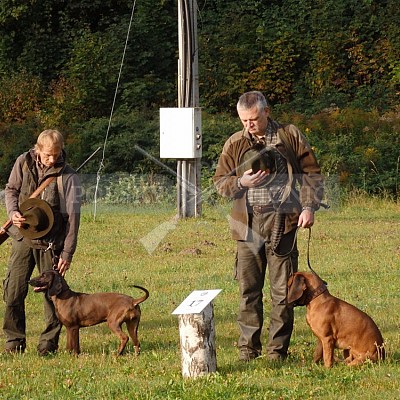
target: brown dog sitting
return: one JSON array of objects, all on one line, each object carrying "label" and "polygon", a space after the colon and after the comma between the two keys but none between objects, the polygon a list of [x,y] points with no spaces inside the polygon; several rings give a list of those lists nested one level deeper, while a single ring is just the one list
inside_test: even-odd
[{"label": "brown dog sitting", "polygon": [[30,280],[29,284],[34,287],[34,292],[46,292],[54,304],[56,313],[59,320],[66,328],[67,334],[67,350],[78,354],[80,353],[79,334],[79,328],[96,325],[106,321],[109,327],[120,339],[120,345],[118,349],[118,355],[121,355],[129,339],[127,335],[122,331],[122,324],[126,323],[129,334],[133,342],[136,356],[140,353],[140,345],[137,334],[141,313],[139,305],[149,297],[149,293],[145,288],[138,286],[133,286],[145,292],[145,296],[135,299],[127,295],[116,293],[101,293],[89,294],[73,292],[69,287],[64,278],[56,271],[46,271],[39,276]]},{"label": "brown dog sitting", "polygon": [[385,353],[382,335],[374,321],[365,313],[354,306],[331,295],[327,289],[325,282],[315,273],[297,272],[290,277],[288,283],[288,303],[294,303],[294,306],[307,306],[306,319],[312,331],[319,340],[314,354],[314,362],[324,361],[325,368],[333,365],[335,347],[343,350],[346,364],[352,366],[361,364],[367,360],[376,361],[384,359]]}]

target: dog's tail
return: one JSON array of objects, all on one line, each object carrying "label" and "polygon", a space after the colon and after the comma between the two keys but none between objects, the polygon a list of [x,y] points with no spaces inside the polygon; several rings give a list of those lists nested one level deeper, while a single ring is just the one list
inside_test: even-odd
[{"label": "dog's tail", "polygon": [[134,304],[137,305],[145,301],[149,296],[149,291],[141,286],[133,285],[132,286],[141,290],[145,293],[144,296],[140,297],[141,298],[134,299]]}]

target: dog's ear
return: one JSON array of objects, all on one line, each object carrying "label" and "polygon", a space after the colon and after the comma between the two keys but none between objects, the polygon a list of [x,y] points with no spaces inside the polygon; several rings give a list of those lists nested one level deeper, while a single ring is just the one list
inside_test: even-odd
[{"label": "dog's ear", "polygon": [[55,296],[59,295],[62,291],[63,287],[63,278],[58,272],[54,271],[53,275],[53,279],[50,288],[49,286],[48,295],[51,296]]},{"label": "dog's ear", "polygon": [[289,304],[294,302],[301,298],[307,288],[304,276],[296,274],[290,278],[288,282],[288,290],[287,301]]}]

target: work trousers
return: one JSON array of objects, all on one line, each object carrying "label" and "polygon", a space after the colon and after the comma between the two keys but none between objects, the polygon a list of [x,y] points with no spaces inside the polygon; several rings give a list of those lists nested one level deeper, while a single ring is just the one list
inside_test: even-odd
[{"label": "work trousers", "polygon": [[297,271],[298,265],[298,253],[296,239],[296,229],[282,236],[279,246],[274,253],[271,247],[271,236],[275,212],[263,213],[254,212],[251,216],[251,238],[247,241],[237,241],[237,250],[236,277],[239,283],[240,299],[239,314],[237,319],[240,331],[238,345],[240,349],[246,349],[254,354],[260,355],[262,350],[261,337],[264,313],[263,308],[263,289],[267,266],[270,290],[270,297],[272,301],[269,328],[269,336],[267,346],[267,356],[272,359],[286,358],[293,327],[294,317],[293,307],[287,304],[287,282],[291,274]]},{"label": "work trousers", "polygon": [[[35,265],[37,266],[40,274],[45,271],[53,268],[53,261],[51,251],[44,252],[43,250],[33,249],[22,241],[13,240],[11,253],[6,277],[3,283],[3,296],[5,303],[5,313],[3,325],[3,329],[6,339],[5,349],[11,350],[16,348],[23,351],[26,345],[26,328],[25,299],[28,293],[28,282],[33,272]],[[56,316],[54,306],[45,293],[44,298],[44,306],[45,328],[41,334],[39,339],[38,350],[46,349],[50,351],[57,351],[60,332],[62,327]]]}]

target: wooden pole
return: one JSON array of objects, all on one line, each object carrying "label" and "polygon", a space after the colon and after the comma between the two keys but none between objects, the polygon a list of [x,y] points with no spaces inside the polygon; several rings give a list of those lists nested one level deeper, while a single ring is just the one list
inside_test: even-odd
[{"label": "wooden pole", "polygon": [[182,373],[183,377],[194,378],[205,375],[209,373],[216,372],[217,366],[216,358],[215,335],[213,304],[211,301],[200,314],[185,314],[179,315],[179,326],[182,361]]},{"label": "wooden pole", "polygon": [[[197,13],[197,0],[178,0],[178,45],[179,49],[178,72],[178,107],[199,107],[199,86],[198,63]],[[180,172],[177,177],[178,199],[178,216],[183,218],[188,217],[200,217],[202,212],[201,197],[201,158],[192,159],[178,160],[178,164],[177,168]]]}]

